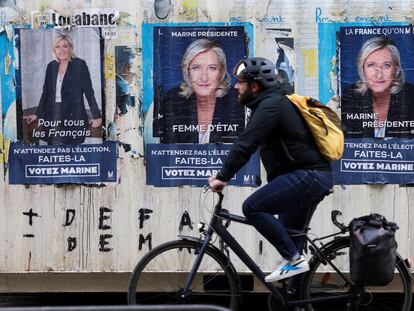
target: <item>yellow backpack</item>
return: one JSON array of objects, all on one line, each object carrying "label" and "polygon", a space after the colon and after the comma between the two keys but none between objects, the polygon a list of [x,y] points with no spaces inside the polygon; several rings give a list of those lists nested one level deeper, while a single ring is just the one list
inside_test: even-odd
[{"label": "yellow backpack", "polygon": [[337,115],[333,110],[312,98],[295,94],[286,95],[291,102],[297,107],[303,117],[313,136],[320,153],[329,161],[337,160],[341,158],[344,150],[344,135],[342,129],[342,125],[341,121]]}]

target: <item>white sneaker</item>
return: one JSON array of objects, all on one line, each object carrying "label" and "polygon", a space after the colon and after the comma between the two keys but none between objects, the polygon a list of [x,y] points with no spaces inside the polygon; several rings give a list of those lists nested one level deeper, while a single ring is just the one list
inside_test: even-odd
[{"label": "white sneaker", "polygon": [[303,273],[309,270],[309,266],[307,261],[304,256],[300,256],[300,258],[294,261],[289,261],[285,260],[280,264],[276,270],[275,270],[270,274],[265,277],[265,281],[268,282],[272,282],[284,279],[298,274]]}]

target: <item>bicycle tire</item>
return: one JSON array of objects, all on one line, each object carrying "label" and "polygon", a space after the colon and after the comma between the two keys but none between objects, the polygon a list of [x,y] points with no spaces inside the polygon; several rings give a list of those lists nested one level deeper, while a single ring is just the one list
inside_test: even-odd
[{"label": "bicycle tire", "polygon": [[[327,310],[327,306],[331,311],[348,310],[356,310],[360,311],[369,310],[394,310],[409,311],[411,307],[411,278],[408,270],[402,258],[397,253],[396,267],[396,272],[393,281],[386,287],[371,286],[359,287],[359,289],[363,289],[362,294],[359,298],[355,296],[354,301],[336,302],[312,304],[308,304],[305,309],[308,311]],[[324,265],[317,256],[313,256],[310,262],[310,269],[304,277],[301,288],[302,299],[313,298],[324,295],[334,295],[339,293],[350,292],[356,289],[346,284],[340,276],[332,268],[329,264]],[[347,236],[334,242],[323,251],[326,257],[332,260],[341,271],[349,275],[349,250],[350,240]]]},{"label": "bicycle tire", "polygon": [[[204,255],[202,262],[195,279],[191,285],[189,295],[183,298],[180,294],[193,263],[202,245],[200,242],[191,240],[174,240],[160,245],[150,251],[141,258],[130,277],[128,287],[128,304],[140,304],[145,305],[158,304],[210,304],[222,306],[236,311],[239,304],[241,289],[240,291],[238,279],[233,267],[226,256],[212,246],[208,247]],[[170,264],[169,272],[163,268],[166,264]],[[171,272],[172,266],[175,270]]]}]

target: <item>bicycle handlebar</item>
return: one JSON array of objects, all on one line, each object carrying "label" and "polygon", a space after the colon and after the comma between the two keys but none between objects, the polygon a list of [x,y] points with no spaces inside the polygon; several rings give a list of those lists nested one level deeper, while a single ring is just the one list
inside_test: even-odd
[{"label": "bicycle handlebar", "polygon": [[222,205],[223,197],[224,199],[224,194],[220,191],[221,192],[216,192],[219,197],[219,201],[217,202],[216,206],[220,206]]},{"label": "bicycle handlebar", "polygon": [[348,227],[343,224],[344,223],[339,222],[337,218],[342,215],[342,214],[343,213],[338,210],[332,210],[331,213],[331,220],[334,225],[338,227],[341,231],[341,232],[346,233],[344,232],[348,231]]}]

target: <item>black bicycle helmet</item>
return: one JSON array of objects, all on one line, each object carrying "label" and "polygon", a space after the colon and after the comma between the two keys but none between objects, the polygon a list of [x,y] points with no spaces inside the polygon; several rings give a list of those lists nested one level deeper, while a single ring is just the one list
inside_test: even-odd
[{"label": "black bicycle helmet", "polygon": [[269,88],[276,85],[278,83],[277,80],[276,69],[274,65],[270,60],[260,57],[253,57],[241,60],[234,68],[233,73],[237,78],[244,80],[251,81],[255,81],[259,83],[263,88]]}]

